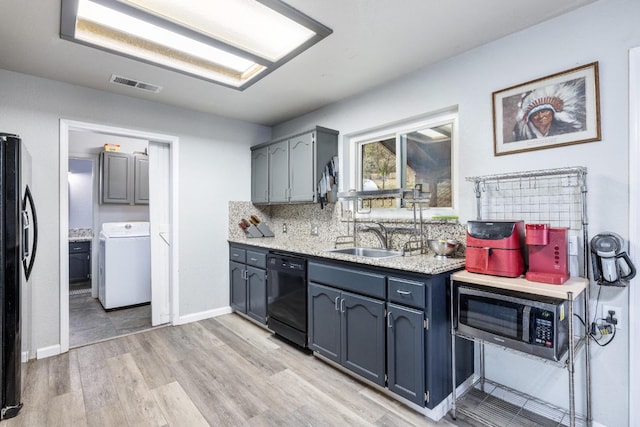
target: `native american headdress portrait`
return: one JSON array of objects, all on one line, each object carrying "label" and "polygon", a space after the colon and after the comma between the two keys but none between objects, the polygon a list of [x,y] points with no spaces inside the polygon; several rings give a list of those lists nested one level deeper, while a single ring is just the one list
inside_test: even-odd
[{"label": "native american headdress portrait", "polygon": [[[525,140],[575,132],[585,130],[586,124],[586,104],[585,81],[583,77],[558,84],[545,86],[523,93],[518,104],[517,120],[514,131],[514,140]],[[542,120],[547,120],[546,124],[542,126]]]}]

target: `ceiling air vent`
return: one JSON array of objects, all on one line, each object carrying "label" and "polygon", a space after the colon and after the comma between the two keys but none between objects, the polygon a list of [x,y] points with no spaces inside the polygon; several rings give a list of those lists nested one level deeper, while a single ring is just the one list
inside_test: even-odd
[{"label": "ceiling air vent", "polygon": [[142,90],[155,93],[159,93],[163,87],[152,84],[131,79],[113,74],[112,73],[110,80],[111,83],[132,87]]}]

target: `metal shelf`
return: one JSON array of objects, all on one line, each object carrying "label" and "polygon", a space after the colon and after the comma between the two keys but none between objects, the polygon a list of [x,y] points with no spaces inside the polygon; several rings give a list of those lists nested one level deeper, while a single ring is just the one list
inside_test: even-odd
[{"label": "metal shelf", "polygon": [[[457,400],[457,413],[489,426],[498,427],[527,426],[542,426],[547,427],[571,425],[571,415],[567,410],[543,401],[534,397],[489,380],[485,379],[476,381],[463,397]],[[575,426],[588,426],[587,422],[583,416],[575,415]]]},{"label": "metal shelf", "polygon": [[[582,235],[582,242],[577,242],[582,248],[582,276],[588,279],[588,232],[586,167],[568,167],[564,168],[516,172],[465,178],[473,183],[477,208],[477,219],[495,220],[516,218],[535,223],[544,222],[553,226],[566,227],[576,236]],[[569,388],[569,410],[562,409],[527,395],[489,381],[485,378],[484,341],[478,338],[465,336],[458,333],[455,327],[454,310],[454,284],[451,278],[451,334],[466,339],[471,339],[479,343],[480,353],[480,384],[493,384],[497,390],[505,390],[530,402],[535,402],[536,406],[519,410],[513,403],[507,403],[508,411],[504,407],[485,410],[482,405],[462,405],[459,409],[455,388],[455,339],[452,340],[452,362],[454,381],[454,389],[452,395],[452,414],[454,418],[457,411],[488,426],[570,425],[591,425],[590,345],[587,330],[579,336],[573,332],[574,297],[582,294],[586,329],[589,324],[589,281],[582,290],[562,288],[566,293],[565,299],[569,302],[569,350],[561,364],[568,370]],[[584,348],[586,417],[578,416],[575,411],[575,354]],[[550,424],[537,422],[536,412],[546,419],[546,408],[558,409],[562,414],[561,418],[550,417]],[[481,402],[498,401],[494,396],[485,398],[486,389],[477,390],[474,386],[471,391]],[[506,422],[498,422],[493,417],[501,417],[515,409],[513,416],[527,415],[524,419],[506,418]],[[541,359],[523,352],[517,352],[525,356]]]}]

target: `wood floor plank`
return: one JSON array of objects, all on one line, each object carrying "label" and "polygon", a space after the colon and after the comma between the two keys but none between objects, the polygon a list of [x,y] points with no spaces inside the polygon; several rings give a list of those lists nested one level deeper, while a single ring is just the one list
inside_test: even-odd
[{"label": "wood floor plank", "polygon": [[[268,375],[274,374],[283,370],[287,367],[278,357],[274,357],[270,354],[265,356],[265,351],[268,353],[278,350],[280,348],[267,350],[261,345],[256,348],[254,341],[246,340],[241,337],[236,333],[216,322],[205,323],[205,327],[209,328],[227,347],[238,353],[239,356],[248,361],[254,366],[263,371]],[[250,325],[247,327],[254,327]]]},{"label": "wood floor plank", "polygon": [[298,420],[298,416],[294,413],[306,414],[312,418],[322,413],[317,412],[312,408],[316,408],[326,409],[324,419],[332,425],[370,425],[371,421],[366,420],[345,405],[345,400],[343,396],[337,388],[332,395],[328,395],[300,376],[291,369],[288,369],[271,377],[273,387],[277,389],[277,393],[284,399],[289,402],[295,402],[299,406],[292,413],[294,420]]},{"label": "wood floor plank", "polygon": [[255,394],[244,378],[246,371],[241,367],[237,369],[230,369],[217,358],[212,352],[210,360],[198,359],[188,360],[173,366],[174,374],[181,385],[187,392],[207,421],[212,425],[238,425],[268,408],[262,399],[257,399]]},{"label": "wood floor plank", "polygon": [[128,426],[126,416],[121,405],[119,403],[114,405],[101,407],[86,413],[88,427],[110,427],[119,426],[117,427]]},{"label": "wood floor plank", "polygon": [[214,320],[221,324],[236,334],[240,337],[253,345],[257,348],[264,350],[277,350],[280,346],[279,344],[270,339],[271,334],[268,332],[253,324],[250,321],[243,319],[238,315],[227,315],[218,317]]},{"label": "wood floor plank", "polygon": [[166,421],[153,396],[146,384],[142,375],[130,353],[127,353],[120,356],[112,357],[106,361],[112,376],[115,389],[129,425],[163,426],[166,425]]},{"label": "wood floor plank", "polygon": [[66,427],[70,426],[79,427],[87,427],[87,421],[84,409],[84,403],[82,390],[71,392],[57,396],[52,399],[48,407],[47,418],[47,427]]},{"label": "wood floor plank", "polygon": [[165,418],[171,426],[207,427],[209,425],[179,383],[173,382],[151,390]]},{"label": "wood floor plank", "polygon": [[79,426],[97,427],[162,426],[237,426],[268,427],[329,426],[446,427],[455,425],[468,427],[473,425],[458,421],[453,425],[447,418],[434,423],[423,415],[319,359],[273,336],[270,332],[235,314],[231,314],[190,324],[156,329],[106,342],[74,349],[67,354],[23,364],[23,399],[25,406],[15,418],[2,422],[2,427]]},{"label": "wood floor plank", "polygon": [[133,356],[139,369],[142,374],[145,381],[150,389],[156,388],[163,385],[176,381],[172,371],[169,366],[162,358],[160,354],[152,348],[145,348],[134,353]]}]

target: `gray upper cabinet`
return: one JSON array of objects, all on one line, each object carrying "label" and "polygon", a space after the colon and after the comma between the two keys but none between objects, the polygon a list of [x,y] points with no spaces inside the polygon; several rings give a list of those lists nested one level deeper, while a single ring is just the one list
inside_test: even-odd
[{"label": "gray upper cabinet", "polygon": [[289,175],[288,171],[289,159],[288,141],[282,141],[268,146],[269,160],[269,202],[274,203],[281,203],[288,202],[289,180]]},{"label": "gray upper cabinet", "polygon": [[269,147],[266,146],[252,151],[251,164],[252,171],[251,192],[251,200],[255,203],[263,204],[268,203],[269,199]]},{"label": "gray upper cabinet", "polygon": [[314,183],[314,174],[310,172],[309,165],[313,164],[313,151],[315,134],[313,132],[298,136],[289,140],[289,202],[309,202],[315,200],[316,186]]},{"label": "gray upper cabinet", "polygon": [[[252,202],[258,204],[300,203],[317,201],[317,185],[328,162],[337,155],[338,135],[337,131],[321,127],[316,128],[301,133],[252,147]],[[268,190],[265,197],[265,185]]]},{"label": "gray upper cabinet", "polygon": [[133,201],[132,192],[130,186],[131,175],[132,169],[130,163],[130,155],[126,153],[114,152],[103,152],[100,157],[101,177],[100,183],[101,185],[101,199],[102,203],[109,203],[128,204]]},{"label": "gray upper cabinet", "polygon": [[149,163],[147,155],[134,155],[134,204],[149,204]]},{"label": "gray upper cabinet", "polygon": [[104,152],[100,154],[100,185],[101,203],[106,204],[149,204],[149,179],[148,158],[144,155],[140,155],[132,156],[131,154],[118,152]]}]

